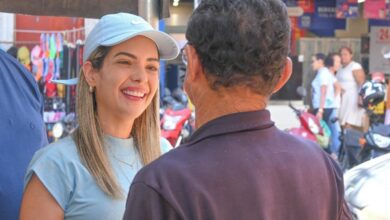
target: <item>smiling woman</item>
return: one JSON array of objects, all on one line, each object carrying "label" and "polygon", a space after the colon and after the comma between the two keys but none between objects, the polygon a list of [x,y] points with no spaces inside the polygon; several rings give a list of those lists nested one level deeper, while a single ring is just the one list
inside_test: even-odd
[{"label": "smiling woman", "polygon": [[114,136],[115,134],[121,138],[125,138],[129,137],[129,132],[133,126],[134,119],[139,117],[151,103],[157,92],[159,64],[157,48],[153,41],[143,36],[137,36],[112,47],[107,54],[101,69],[94,67],[91,62],[84,65],[84,75],[87,82],[90,87],[94,88],[98,115],[102,115],[100,123],[102,127],[106,127],[106,133]]},{"label": "smiling woman", "polygon": [[79,126],[73,135],[48,146],[36,153],[28,168],[25,180],[25,192],[23,198],[20,219],[122,219],[125,205],[125,198],[135,173],[143,166],[154,160],[169,147],[169,143],[164,139],[160,139],[158,109],[159,59],[174,59],[178,54],[179,50],[175,42],[169,35],[155,30],[140,17],[125,13],[105,15],[91,32],[86,40],[83,57],[84,63],[78,79],[77,94],[77,110]]}]

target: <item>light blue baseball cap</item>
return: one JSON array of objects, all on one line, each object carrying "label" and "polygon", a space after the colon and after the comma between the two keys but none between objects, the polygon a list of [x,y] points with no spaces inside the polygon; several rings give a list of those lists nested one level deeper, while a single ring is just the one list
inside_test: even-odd
[{"label": "light blue baseball cap", "polygon": [[[169,35],[163,32],[156,30],[146,21],[141,17],[127,13],[119,13],[115,14],[110,14],[103,16],[88,35],[85,41],[83,56],[83,62],[87,61],[92,52],[100,46],[114,46],[123,42],[136,36],[144,36],[155,42],[159,52],[160,59],[167,60],[175,59],[178,55],[180,51],[177,42]],[[77,79],[70,79],[68,80],[52,80],[52,82],[69,85],[73,85],[77,84]]]}]

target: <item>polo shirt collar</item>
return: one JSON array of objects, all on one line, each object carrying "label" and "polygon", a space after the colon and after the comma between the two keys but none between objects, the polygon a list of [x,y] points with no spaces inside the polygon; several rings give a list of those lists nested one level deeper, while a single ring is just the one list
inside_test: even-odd
[{"label": "polo shirt collar", "polygon": [[263,129],[272,127],[274,124],[270,117],[270,112],[267,110],[258,110],[260,111],[243,112],[226,115],[212,120],[203,125],[193,133],[186,145],[191,145],[204,139],[214,136],[225,135],[225,134],[234,133],[242,131],[255,130]]}]

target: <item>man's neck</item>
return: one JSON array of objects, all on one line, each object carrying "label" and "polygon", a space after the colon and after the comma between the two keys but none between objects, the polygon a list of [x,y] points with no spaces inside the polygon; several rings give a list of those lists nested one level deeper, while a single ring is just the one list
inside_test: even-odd
[{"label": "man's neck", "polygon": [[195,124],[196,128],[198,128],[210,121],[225,115],[242,112],[255,111],[265,109],[268,101],[268,98],[264,96],[251,93],[252,92],[244,91],[227,92],[223,94],[216,92],[210,92],[212,91],[201,94],[205,97],[199,97],[198,101],[199,100],[203,101],[197,104],[195,110],[196,115]]}]

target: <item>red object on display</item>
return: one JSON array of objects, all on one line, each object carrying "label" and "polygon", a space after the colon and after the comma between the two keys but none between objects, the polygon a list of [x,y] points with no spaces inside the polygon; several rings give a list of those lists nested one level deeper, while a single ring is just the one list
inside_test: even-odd
[{"label": "red object on display", "polygon": [[303,9],[304,13],[314,13],[315,11],[315,9],[314,0],[297,0],[297,5]]},{"label": "red object on display", "polygon": [[[84,27],[84,19],[82,18],[61,17],[47,16],[34,16],[28,15],[16,14],[15,19],[15,28],[17,31],[15,35],[16,46],[20,46],[25,45],[31,50],[35,45],[40,45],[40,33],[28,33],[31,31],[54,31],[52,32],[79,29]],[[64,39],[71,43],[75,43],[77,39],[85,40],[84,31],[78,31],[73,33],[64,33]]]},{"label": "red object on display", "polygon": [[53,73],[48,73],[46,77],[45,78],[45,93],[47,97],[52,97],[56,96],[57,92],[57,89],[56,84],[51,82],[52,74]]}]

